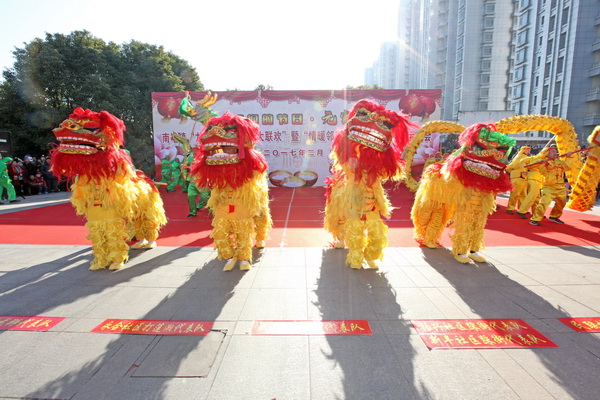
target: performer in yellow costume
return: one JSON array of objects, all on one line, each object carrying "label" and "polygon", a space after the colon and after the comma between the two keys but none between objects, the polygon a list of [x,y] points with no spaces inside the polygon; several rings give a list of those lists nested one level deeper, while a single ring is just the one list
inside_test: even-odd
[{"label": "performer in yellow costume", "polygon": [[567,193],[565,183],[565,174],[571,167],[568,157],[571,154],[566,153],[567,159],[565,160],[557,157],[558,153],[556,147],[550,147],[548,153],[549,159],[541,164],[540,171],[544,178],[542,187],[540,200],[534,210],[533,215],[530,220],[530,224],[538,226],[543,218],[546,210],[553,199],[554,205],[549,216],[549,220],[556,223],[565,224],[560,218],[567,201]]},{"label": "performer in yellow costume", "polygon": [[511,191],[506,209],[506,213],[510,214],[514,214],[515,207],[521,204],[526,196],[527,186],[527,170],[524,166],[532,162],[530,160],[529,162],[531,147],[527,146],[522,146],[519,150],[519,152],[506,167],[506,171],[510,174],[511,183],[513,187]]},{"label": "performer in yellow costume", "polygon": [[333,176],[326,180],[325,229],[332,234],[337,243],[336,247],[348,247],[347,263],[351,268],[360,269],[364,261],[373,269],[378,269],[378,261],[383,258],[383,250],[387,245],[387,227],[380,218],[390,218],[392,208],[382,185],[383,180],[398,179],[402,170],[403,161],[400,157],[403,149],[408,140],[408,133],[411,123],[403,116],[382,106],[366,100],[360,100],[354,106],[349,114],[345,126],[336,132],[332,146]]},{"label": "performer in yellow costume", "polygon": [[526,186],[525,195],[518,208],[516,214],[523,219],[527,218],[526,214],[528,213],[530,209],[533,211],[539,202],[543,180],[543,176],[540,170],[542,165],[532,165],[547,157],[548,148],[545,148],[536,155],[528,157],[527,162],[523,167],[526,171]]},{"label": "performer in yellow costume", "polygon": [[127,243],[132,234],[138,241],[131,247],[146,249],[155,247],[160,228],[167,222],[161,198],[153,182],[140,171],[135,170],[128,152],[122,148],[125,128],[123,121],[106,111],[95,112],[88,109],[76,108],[70,116],[52,131],[61,144],[52,151],[52,171],[57,178],[65,178],[75,181],[71,187],[71,202],[75,207],[78,215],[84,215],[87,220],[86,226],[90,232],[87,238],[91,240],[93,259],[89,270],[96,270],[108,267],[112,270],[117,270],[123,267],[128,258],[129,247]]},{"label": "performer in yellow costume", "polygon": [[259,248],[264,247],[267,234],[272,225],[269,207],[268,188],[266,176],[267,164],[263,154],[256,150],[253,144],[260,139],[260,127],[251,120],[228,112],[223,116],[210,119],[199,139],[201,147],[192,166],[191,174],[198,187],[210,188],[211,195],[207,205],[214,215],[212,223],[213,229],[211,236],[214,240],[219,259],[226,259],[225,271],[233,269],[239,259],[241,270],[249,270],[252,266],[252,248],[254,244]]},{"label": "performer in yellow costume", "polygon": [[[454,153],[443,163],[435,163],[428,167],[418,185],[411,214],[414,227],[414,234],[416,241],[429,248],[437,248],[439,240],[447,224],[452,219],[455,232],[451,236],[453,244],[451,252],[456,260],[462,263],[468,263],[472,260],[478,262],[486,262],[485,258],[478,253],[483,249],[484,228],[488,217],[496,208],[495,195],[511,189],[509,177],[504,171],[510,151],[517,141],[496,130],[493,124],[474,124],[463,131],[459,137],[459,143],[462,147]],[[462,126],[441,121],[431,121],[423,127],[424,133],[431,129],[441,132],[461,131]],[[408,149],[413,153],[423,136],[418,131]]]}]

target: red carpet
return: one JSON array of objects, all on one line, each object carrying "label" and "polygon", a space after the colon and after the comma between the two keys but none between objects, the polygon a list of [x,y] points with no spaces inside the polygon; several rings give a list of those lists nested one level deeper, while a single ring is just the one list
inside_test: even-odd
[{"label": "red carpet", "polygon": [[[600,245],[600,216],[572,211],[566,209],[561,219],[565,221],[565,225],[559,225],[544,219],[539,227],[530,226],[527,221],[505,213],[506,199],[498,198],[499,210],[487,220],[485,246],[535,246],[554,245],[581,246]],[[271,210],[274,224],[267,247],[319,247],[328,246],[332,240],[331,236],[323,230],[324,190],[320,188],[271,188]],[[73,207],[69,203],[0,215],[0,244],[85,245],[91,243],[85,239],[87,232],[84,226],[84,219],[75,215]],[[208,236],[211,229],[209,214],[203,210],[194,218],[186,218],[188,212],[187,197],[180,192],[166,194],[162,193],[169,222],[162,230],[158,244],[164,246],[212,246],[212,241]],[[388,191],[392,204],[397,207],[388,223],[389,229],[389,247],[415,247],[419,245],[412,239],[412,223],[410,219],[410,211],[413,195],[403,186]],[[440,243],[445,246],[452,246],[446,230]]]}]

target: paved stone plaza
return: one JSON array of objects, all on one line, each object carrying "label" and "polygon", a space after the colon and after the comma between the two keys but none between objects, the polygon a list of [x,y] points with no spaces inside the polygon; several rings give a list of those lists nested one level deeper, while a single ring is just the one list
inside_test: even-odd
[{"label": "paved stone plaza", "polygon": [[[48,332],[0,331],[0,398],[59,399],[493,399],[600,399],[600,333],[576,333],[557,318],[600,316],[600,247],[490,247],[483,252],[489,263],[462,265],[455,262],[447,249],[388,248],[380,271],[354,270],[344,266],[345,250],[326,248],[268,248],[255,251],[255,269],[245,273],[238,270],[225,273],[212,248],[184,247],[161,247],[146,251],[132,251],[129,263],[121,271],[88,271],[91,255],[90,246],[0,245],[0,315],[66,317]],[[410,323],[416,319],[474,319],[521,318],[561,347],[532,349],[465,349],[429,350]],[[155,320],[215,321],[211,334],[204,336],[173,336],[106,334],[89,332],[108,318]],[[252,335],[255,320],[367,320],[374,334],[370,335]],[[63,198],[41,196],[37,202],[24,201],[20,209],[67,200]],[[0,213],[14,211],[13,204],[0,206]]]}]

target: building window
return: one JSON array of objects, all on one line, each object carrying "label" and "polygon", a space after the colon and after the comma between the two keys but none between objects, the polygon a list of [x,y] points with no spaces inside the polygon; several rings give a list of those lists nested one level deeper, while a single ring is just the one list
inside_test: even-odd
[{"label": "building window", "polygon": [[526,48],[522,48],[516,51],[516,63],[520,63],[524,61],[525,61],[526,52]]},{"label": "building window", "polygon": [[488,74],[482,74],[480,78],[480,83],[483,84],[489,84],[490,82],[490,75]]},{"label": "building window", "polygon": [[537,96],[534,96],[533,99],[533,106],[537,106]]},{"label": "building window", "polygon": [[543,38],[541,35],[538,39],[538,45],[541,47],[543,43]]},{"label": "building window", "polygon": [[543,101],[544,101],[548,99],[548,93],[549,89],[548,85],[546,85],[543,87],[542,100]]},{"label": "building window", "polygon": [[555,84],[554,91],[554,97],[560,97],[561,93],[560,94],[561,90],[562,83],[561,81],[557,81]]},{"label": "building window", "polygon": [[546,54],[547,56],[552,54],[553,50],[553,39],[549,39],[547,45]]},{"label": "building window", "polygon": [[539,75],[535,77],[535,87],[539,87]]},{"label": "building window", "polygon": [[492,18],[484,18],[484,28],[493,28],[494,26],[494,19]]},{"label": "building window", "polygon": [[514,78],[515,81],[519,81],[523,79],[524,75],[524,68],[523,66],[515,69]]},{"label": "building window", "polygon": [[553,106],[552,113],[553,116],[558,116],[559,112],[559,106],[558,104],[554,104]]},{"label": "building window", "polygon": [[491,68],[491,61],[489,60],[483,60],[481,64],[481,67],[482,71],[489,71]]},{"label": "building window", "polygon": [[[522,30],[524,31],[519,32],[517,36],[517,45],[522,45],[526,43],[527,41],[527,30]],[[484,39],[485,37],[485,32],[484,34]]]},{"label": "building window", "polygon": [[527,25],[529,22],[529,11],[525,11],[519,18],[519,27],[523,27]]},{"label": "building window", "polygon": [[488,98],[489,96],[489,88],[481,88],[480,91],[480,98]]},{"label": "building window", "polygon": [[569,7],[566,7],[563,12],[561,21],[561,25],[563,25],[567,24],[569,17]]},{"label": "building window", "polygon": [[520,84],[513,87],[513,98],[518,98],[522,97],[522,84]]},{"label": "building window", "polygon": [[484,14],[488,15],[490,14],[494,14],[495,12],[495,4],[493,3],[486,3],[484,7]]},{"label": "building window", "polygon": [[557,16],[553,15],[550,17],[549,32],[552,32],[554,30],[555,26],[556,17]]},{"label": "building window", "polygon": [[520,3],[520,10],[522,10],[530,5],[530,0],[521,0]]},{"label": "building window", "polygon": [[485,56],[491,56],[492,54],[492,47],[490,46],[483,46],[482,51],[482,55]]},{"label": "building window", "polygon": [[559,50],[561,50],[565,48],[566,42],[566,37],[567,33],[566,32],[562,32],[559,39]]},{"label": "building window", "polygon": [[513,107],[515,114],[520,115],[518,114],[522,114],[522,102],[515,102],[513,105]]},{"label": "building window", "polygon": [[536,62],[536,67],[539,68],[541,64],[541,56],[538,56]]},{"label": "building window", "polygon": [[559,57],[556,64],[556,73],[558,74],[563,72],[564,62],[564,57]]},{"label": "building window", "polygon": [[478,110],[484,111],[482,110],[488,110],[488,102],[484,101],[482,101],[478,103]]},{"label": "building window", "polygon": [[493,33],[491,32],[484,32],[483,35],[483,42],[486,43],[491,43],[493,40]]}]

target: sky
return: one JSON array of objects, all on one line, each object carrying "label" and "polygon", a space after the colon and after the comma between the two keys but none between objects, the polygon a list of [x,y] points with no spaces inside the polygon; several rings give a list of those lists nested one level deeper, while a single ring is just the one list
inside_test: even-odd
[{"label": "sky", "polygon": [[15,61],[12,52],[37,38],[45,38],[46,33],[68,34],[76,30],[87,30],[94,36],[108,42],[120,44],[134,40],[163,47],[189,63],[196,69],[201,81],[207,90],[253,90],[259,85],[270,85],[276,90],[329,90],[364,84],[364,72],[377,58],[382,43],[397,40],[397,21],[400,0],[296,0],[192,0],[188,1],[88,0],[0,0],[0,70],[12,67]]}]

